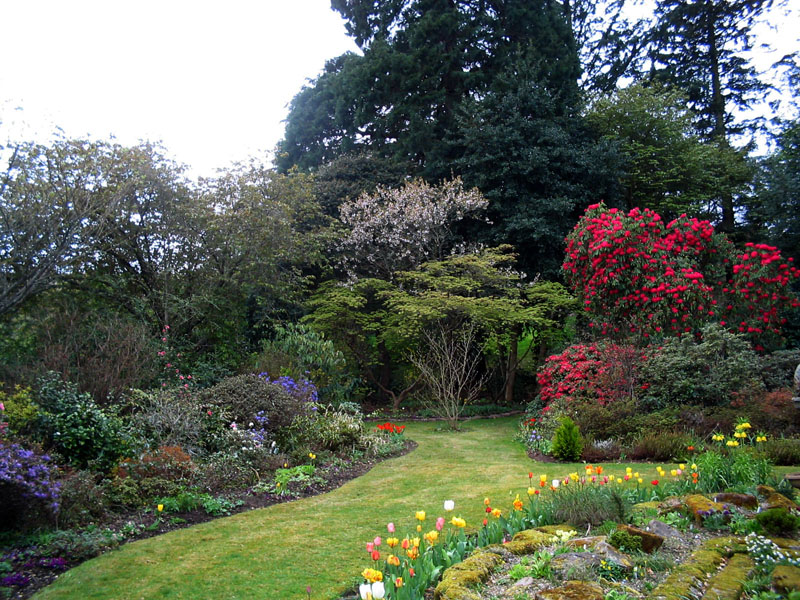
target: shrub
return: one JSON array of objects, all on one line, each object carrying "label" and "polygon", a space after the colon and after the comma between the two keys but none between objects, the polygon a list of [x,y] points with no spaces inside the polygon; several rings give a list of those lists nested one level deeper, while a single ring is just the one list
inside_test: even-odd
[{"label": "shrub", "polygon": [[555,523],[569,523],[577,527],[584,527],[588,525],[599,525],[606,521],[625,522],[629,507],[627,501],[619,494],[617,490],[609,486],[576,483],[560,487],[557,493],[553,494],[550,501],[552,518]]},{"label": "shrub", "polygon": [[759,373],[759,358],[743,335],[729,332],[719,325],[709,324],[701,329],[699,341],[691,336],[666,339],[659,348],[650,348],[647,361],[642,365],[641,376],[648,386],[643,400],[649,407],[661,407],[673,404],[697,404],[708,406],[726,404],[731,400],[733,393],[746,389],[757,391],[763,388]]},{"label": "shrub", "polygon": [[62,381],[57,373],[51,372],[38,380],[37,398],[43,410],[40,416],[39,423],[48,443],[71,464],[80,468],[84,468],[92,463],[102,470],[107,470],[114,466],[119,458],[129,451],[130,441],[123,431],[123,425],[120,419],[107,413],[96,404],[88,393],[80,393],[76,385],[71,383]]},{"label": "shrub", "polygon": [[107,509],[104,486],[98,485],[95,475],[87,471],[72,471],[60,480],[60,509],[58,515],[58,525],[64,527],[71,527],[82,526],[94,521],[103,520],[107,514]]},{"label": "shrub", "polygon": [[209,407],[214,412],[224,416],[234,423],[248,423],[261,411],[268,417],[270,431],[275,432],[290,425],[296,416],[301,413],[303,404],[299,399],[288,392],[286,388],[300,387],[295,383],[285,380],[277,385],[264,378],[254,375],[241,375],[227,378],[218,384],[199,393],[197,397],[200,404]]},{"label": "shrub", "polygon": [[134,412],[130,420],[132,430],[145,440],[148,447],[171,446],[180,446],[192,454],[199,454],[203,445],[204,425],[204,411],[190,396],[183,394],[179,395],[171,391],[161,390],[151,393],[131,389],[126,400]]},{"label": "shrub", "polygon": [[148,478],[158,478],[178,482],[188,482],[193,478],[196,468],[190,456],[179,446],[163,446],[156,450],[144,453],[139,459],[124,459],[116,469],[116,475],[121,478],[130,476],[137,480]]},{"label": "shrub", "polygon": [[642,538],[631,534],[623,530],[614,530],[608,537],[608,543],[620,550],[627,553],[641,551],[642,549]]},{"label": "shrub", "polygon": [[39,408],[33,400],[31,388],[15,385],[12,393],[8,393],[0,390],[0,404],[4,405],[4,412],[0,416],[0,420],[5,420],[9,431],[13,434],[17,434],[30,433],[39,415]]},{"label": "shrub", "polygon": [[775,535],[783,535],[790,534],[797,530],[800,525],[800,518],[790,512],[785,508],[781,507],[769,509],[757,514],[755,518],[758,523],[767,533]]},{"label": "shrub", "polygon": [[792,350],[782,350],[766,354],[760,357],[760,371],[762,380],[767,390],[792,389],[793,385],[793,377],[794,371],[800,362],[800,349],[794,349]]},{"label": "shrub", "polygon": [[583,440],[578,429],[573,420],[569,417],[564,417],[561,421],[561,425],[556,431],[553,439],[552,450],[553,456],[562,461],[569,462],[575,462],[580,460],[581,455],[583,448]]},{"label": "shrub", "polygon": [[0,529],[5,530],[16,528],[26,523],[29,516],[34,518],[39,511],[54,514],[58,511],[59,485],[54,479],[54,475],[49,456],[35,452],[20,445],[0,440],[0,496],[3,500],[0,504]]},{"label": "shrub", "polygon": [[630,455],[632,459],[637,460],[669,461],[687,456],[687,448],[692,442],[692,438],[687,434],[679,432],[669,431],[658,431],[649,433],[641,437],[635,444]]},{"label": "shrub", "polygon": [[364,447],[364,438],[367,431],[361,416],[338,410],[330,406],[323,406],[314,404],[303,414],[297,417],[287,431],[287,450],[291,451],[295,456],[304,456],[311,452],[325,451],[334,452],[340,452]]},{"label": "shrub", "polygon": [[618,460],[622,452],[620,446],[611,438],[606,440],[594,440],[590,443],[584,446],[581,457],[584,462],[591,463],[597,463],[608,462]]},{"label": "shrub", "polygon": [[800,464],[800,439],[773,439],[761,444],[759,448],[764,454],[769,461],[776,465],[782,465],[791,466]]}]

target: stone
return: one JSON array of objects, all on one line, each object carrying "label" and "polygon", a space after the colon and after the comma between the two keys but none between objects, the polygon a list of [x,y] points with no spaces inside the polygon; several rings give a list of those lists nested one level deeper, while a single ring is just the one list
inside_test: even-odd
[{"label": "stone", "polygon": [[492,573],[504,561],[500,555],[490,552],[478,550],[461,562],[452,566],[445,571],[440,582],[434,590],[434,600],[480,600],[480,595],[474,592],[471,587],[487,580]]},{"label": "stone", "polygon": [[553,535],[534,529],[517,532],[512,539],[512,540],[504,545],[505,549],[516,555],[531,554],[540,549],[553,543],[554,539]]},{"label": "stone", "polygon": [[650,520],[646,527],[648,531],[650,531],[664,538],[671,538],[680,537],[681,535],[679,530],[657,519]]},{"label": "stone", "polygon": [[767,497],[762,503],[762,509],[766,510],[774,508],[780,508],[782,507],[794,511],[798,510],[797,504],[780,493],[774,492]]},{"label": "stone", "polygon": [[800,590],[800,568],[792,565],[781,565],[776,566],[772,574],[772,584],[775,589],[781,592],[787,593],[796,590]]},{"label": "stone", "polygon": [[648,600],[682,600],[699,597],[696,590],[702,590],[708,574],[715,572],[724,559],[723,555],[718,551],[702,548],[693,552],[687,561],[675,567],[672,571],[648,596]]},{"label": "stone", "polygon": [[685,506],[698,524],[700,524],[704,515],[710,514],[713,512],[721,512],[725,509],[721,503],[715,502],[704,496],[699,494],[695,494],[688,496],[685,500]]},{"label": "stone", "polygon": [[566,546],[572,548],[589,548],[593,547],[598,543],[607,541],[607,536],[593,536],[591,537],[574,538],[569,540],[565,544]]},{"label": "stone", "polygon": [[646,531],[624,524],[618,524],[617,529],[625,532],[631,535],[641,538],[642,542],[642,550],[647,553],[652,553],[660,548],[664,541],[664,537],[653,532]]},{"label": "stone", "polygon": [[550,560],[550,568],[561,577],[580,577],[589,570],[599,567],[604,559],[602,555],[592,552],[569,552],[556,555]]},{"label": "stone", "polygon": [[758,496],[765,498],[772,494],[776,492],[775,488],[765,485],[758,485],[756,489]]},{"label": "stone", "polygon": [[754,495],[739,493],[719,493],[714,496],[714,501],[722,503],[731,504],[742,508],[755,509],[758,507],[758,500]]},{"label": "stone", "polygon": [[743,591],[743,583],[748,580],[755,566],[753,561],[747,554],[734,554],[728,561],[724,568],[713,576],[707,587],[701,600],[739,600]]},{"label": "stone", "polygon": [[593,582],[575,581],[568,581],[563,586],[548,589],[537,592],[534,597],[537,600],[603,600],[604,596],[603,588],[598,584]]},{"label": "stone", "polygon": [[505,590],[504,597],[513,599],[518,594],[524,591],[524,589],[533,585],[535,581],[533,577],[525,577],[520,579],[508,588]]},{"label": "stone", "polygon": [[554,536],[560,531],[571,532],[577,534],[575,528],[570,525],[566,524],[559,525],[547,525],[535,528],[535,530],[544,533]]},{"label": "stone", "polygon": [[632,569],[633,565],[626,554],[623,553],[607,542],[600,542],[595,547],[595,552],[603,556],[603,558],[626,570]]}]

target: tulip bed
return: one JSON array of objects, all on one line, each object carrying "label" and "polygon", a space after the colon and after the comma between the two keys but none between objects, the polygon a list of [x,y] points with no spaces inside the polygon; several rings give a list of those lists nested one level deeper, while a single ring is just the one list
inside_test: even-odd
[{"label": "tulip bed", "polygon": [[[421,537],[419,560],[425,561],[429,546],[440,548],[438,560],[456,562],[457,556],[441,556],[455,548],[462,557],[474,542],[455,519],[462,519],[467,528],[480,529],[484,518],[490,520],[482,543],[501,540],[527,510],[513,510],[518,493],[529,507],[537,494],[527,495],[527,489],[550,490],[554,480],[576,473],[585,477],[585,464],[532,463],[521,444],[512,440],[516,418],[469,421],[461,433],[442,433],[437,423],[413,423],[404,432],[419,445],[413,453],[380,463],[368,473],[327,494],[243,513],[134,543],[87,562],[59,577],[57,582],[41,591],[35,598],[88,598],[95,599],[158,598],[213,598],[332,599],[369,581],[360,575],[366,567],[384,569],[390,537],[399,539],[392,554],[408,559],[401,541]],[[657,471],[655,465],[614,464],[590,476],[624,481],[628,467],[645,478],[639,489],[651,492]],[[375,542],[376,533],[382,536],[378,562],[365,553],[365,541]],[[387,577],[411,579],[406,563],[387,573]],[[500,518],[486,512],[485,497],[492,498],[491,508],[501,510]],[[667,479],[679,465],[662,465]],[[455,500],[453,510],[445,511],[444,500]],[[436,517],[446,515],[440,532],[436,526]],[[425,522],[414,517],[417,511],[427,513]],[[386,529],[389,522],[395,523],[396,534]]]}]

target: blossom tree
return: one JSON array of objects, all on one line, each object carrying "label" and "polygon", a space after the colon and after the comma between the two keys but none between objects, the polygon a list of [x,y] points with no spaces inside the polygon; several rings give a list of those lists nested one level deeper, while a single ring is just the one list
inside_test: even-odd
[{"label": "blossom tree", "polygon": [[773,246],[748,243],[744,250],[737,250],[724,234],[716,233],[709,222],[683,216],[666,223],[652,210],[635,208],[626,213],[599,203],[590,206],[567,238],[566,257],[562,267],[567,281],[591,318],[590,326],[598,329],[601,334],[619,337],[638,335],[645,337],[697,333],[705,323],[715,322],[733,331],[747,334],[760,350],[762,345],[780,335],[784,309],[800,305],[787,289],[791,279],[800,277],[800,271]]},{"label": "blossom tree", "polygon": [[455,223],[485,208],[488,202],[477,189],[465,190],[461,180],[457,178],[435,187],[421,180],[412,181],[397,189],[378,187],[374,194],[364,194],[355,200],[346,202],[340,206],[340,220],[349,229],[339,243],[342,265],[352,279],[369,276],[392,281],[395,272],[413,269],[424,262],[443,258],[456,241],[452,228]]}]

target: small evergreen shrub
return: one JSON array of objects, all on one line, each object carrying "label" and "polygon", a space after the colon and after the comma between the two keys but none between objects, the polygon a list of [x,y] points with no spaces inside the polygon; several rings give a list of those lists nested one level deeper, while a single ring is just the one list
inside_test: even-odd
[{"label": "small evergreen shrub", "polygon": [[692,442],[692,438],[686,433],[671,431],[654,431],[644,435],[635,443],[631,452],[630,457],[635,460],[647,460],[667,462],[682,457],[686,456],[687,448]]},{"label": "small evergreen shrub", "polygon": [[568,416],[562,418],[560,426],[556,431],[553,439],[552,450],[553,456],[562,461],[569,462],[576,462],[580,460],[583,449],[583,440],[578,428],[572,419]]},{"label": "small evergreen shrub", "polygon": [[755,518],[758,523],[768,534],[779,535],[791,534],[800,527],[800,518],[790,512],[785,508],[781,507],[769,509],[757,514]]},{"label": "small evergreen shrub", "polygon": [[618,491],[610,486],[601,486],[589,484],[570,484],[560,488],[557,493],[552,495],[550,502],[541,504],[549,504],[553,523],[569,523],[576,527],[584,527],[590,524],[596,526],[608,521],[621,522],[626,522],[629,505],[628,501],[620,495]]},{"label": "small evergreen shrub", "polygon": [[770,461],[776,465],[782,465],[791,466],[800,464],[800,439],[785,439],[777,438],[760,444],[759,448]]},{"label": "small evergreen shrub", "polygon": [[631,534],[623,530],[614,530],[608,537],[608,543],[620,550],[627,553],[634,552],[642,551],[642,538]]}]

